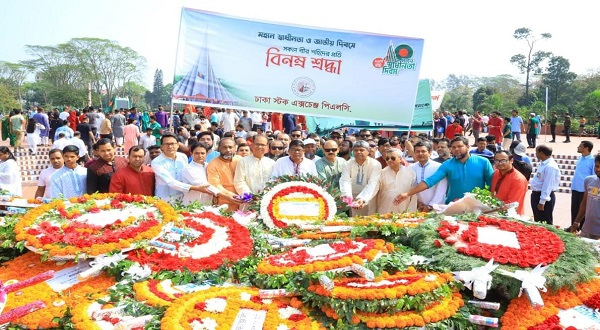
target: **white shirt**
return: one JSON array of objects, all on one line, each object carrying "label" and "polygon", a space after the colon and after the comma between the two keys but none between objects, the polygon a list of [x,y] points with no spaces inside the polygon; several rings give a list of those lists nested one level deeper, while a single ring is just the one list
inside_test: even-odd
[{"label": "white shirt", "polygon": [[318,176],[315,163],[311,160],[305,159],[298,165],[291,160],[289,156],[280,158],[276,161],[271,175],[271,180],[275,179],[280,176],[289,175],[309,175]]},{"label": "white shirt", "polygon": [[62,121],[68,120],[69,116],[70,116],[69,112],[65,111],[61,111],[59,115],[59,119],[64,120]]},{"label": "white shirt", "polygon": [[65,138],[61,138],[56,140],[55,140],[52,146],[52,149],[58,149],[62,151],[64,147],[68,146],[69,145],[74,145],[71,141],[70,139]]},{"label": "white shirt", "polygon": [[315,154],[313,159],[310,159],[306,157],[304,158],[307,159],[311,160],[316,163],[316,160],[317,162],[320,158],[321,160],[321,157],[316,155],[317,154]]},{"label": "white shirt", "polygon": [[259,112],[253,112],[251,115],[252,124],[255,125],[261,125],[263,121],[262,118],[262,114]]},{"label": "white shirt", "polygon": [[182,174],[184,169],[188,164],[188,160],[184,153],[176,152],[176,159],[169,158],[162,154],[158,156],[151,162],[151,166],[155,173],[156,184],[155,187],[155,196],[166,201],[173,202],[182,199],[185,193],[189,192],[191,185],[181,181]]},{"label": "white shirt", "polygon": [[82,157],[89,153],[88,152],[87,147],[84,142],[80,138],[74,137],[72,139],[68,140],[70,143],[70,144],[75,146],[79,148],[79,152],[77,156]]},{"label": "white shirt", "polygon": [[11,195],[16,196],[22,196],[22,181],[21,177],[20,168],[16,161],[12,159],[8,159],[5,161],[0,162],[0,189],[9,191]]},{"label": "white shirt", "polygon": [[551,200],[550,194],[558,189],[560,182],[561,173],[558,165],[554,158],[551,157],[539,163],[535,173],[533,177],[530,181],[530,186],[532,191],[540,191],[541,193],[539,204],[544,204],[546,202]]},{"label": "white shirt", "polygon": [[[446,178],[431,187],[419,193],[418,194],[418,201],[426,205],[431,206],[434,204],[445,204],[445,200],[448,183]],[[430,158],[427,163],[423,166],[418,162],[409,165],[409,168],[415,172],[415,183],[417,184],[429,177],[441,166],[441,163],[434,161]]]},{"label": "white shirt", "polygon": [[64,198],[79,197],[86,193],[86,188],[87,168],[78,165],[76,168],[72,169],[64,166],[53,174],[50,179],[51,185],[51,198]]},{"label": "white shirt", "polygon": [[394,198],[400,194],[409,191],[415,184],[415,173],[410,169],[401,165],[397,173],[390,167],[388,166],[382,170],[378,183],[377,204],[377,213],[381,214],[393,212],[396,213],[415,212],[417,208],[417,199],[413,196],[398,205],[393,205]]},{"label": "white shirt", "polygon": [[147,150],[150,146],[156,145],[156,137],[152,135],[148,136],[148,134],[144,134],[140,136],[140,142],[139,142],[142,147]]},{"label": "white shirt", "polygon": [[226,112],[222,114],[221,124],[222,123],[224,132],[234,131],[235,129],[236,124],[237,120],[237,116],[233,113],[228,113]]},{"label": "white shirt", "polygon": [[42,170],[39,177],[37,186],[41,187],[45,187],[44,196],[42,197],[47,198],[51,198],[51,178],[54,173],[60,169],[55,169],[55,168],[51,166],[47,168],[43,170]]},{"label": "white shirt", "polygon": [[257,158],[252,154],[241,159],[237,164],[234,177],[234,185],[237,193],[241,195],[245,193],[250,193],[255,194],[264,189],[266,183],[270,178],[275,165],[275,161],[265,156],[261,158]]},{"label": "white shirt", "polygon": [[353,210],[353,215],[366,215],[376,213],[376,203],[369,203],[375,196],[377,192],[378,184],[382,168],[381,164],[374,158],[368,157],[362,165],[358,165],[355,159],[353,158],[346,162],[342,169],[342,174],[340,180],[340,184],[341,196],[349,196],[355,199],[360,199],[364,201],[365,205],[361,211]]},{"label": "white shirt", "polygon": [[[182,172],[181,177],[181,181],[188,184],[193,185],[207,185],[208,183],[206,172],[206,163],[202,164],[192,161],[186,165]],[[201,204],[208,205],[212,204],[213,195],[208,194],[197,191],[189,190],[183,197],[182,201],[185,206],[195,201],[199,201]]]}]

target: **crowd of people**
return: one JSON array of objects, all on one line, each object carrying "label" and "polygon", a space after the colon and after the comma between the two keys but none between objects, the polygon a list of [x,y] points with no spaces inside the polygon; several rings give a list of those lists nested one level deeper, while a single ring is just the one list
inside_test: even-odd
[{"label": "crowd of people", "polygon": [[[49,117],[41,107],[30,117],[39,135],[39,144],[52,146],[49,155],[51,165],[40,174],[36,198],[76,197],[85,193],[112,192],[152,195],[170,202],[227,205],[232,212],[242,206],[241,194],[258,194],[269,181],[285,175],[313,175],[338,187],[344,200],[351,201],[351,216],[393,212],[432,211],[436,205],[451,203],[476,188],[489,189],[493,195],[507,204],[518,202],[517,213],[524,214],[525,197],[530,184],[533,220],[553,223],[553,211],[561,173],[549,146],[536,144],[542,120],[532,113],[526,123],[515,110],[509,118],[494,112],[488,118],[476,111],[471,117],[460,111],[456,113],[435,113],[435,128],[433,133],[409,134],[382,136],[379,132],[368,130],[353,131],[346,129],[333,131],[323,136],[308,131],[296,115],[217,109],[208,114],[205,109],[178,111],[170,116],[161,106],[153,113],[139,113],[136,108],[120,109],[109,115],[90,107],[79,112],[67,108],[61,112],[53,111]],[[583,141],[577,150],[581,153],[573,181],[572,230],[582,230],[584,235],[600,237],[600,231],[585,226],[585,209],[596,207],[588,202],[587,176],[600,173],[600,160],[590,155],[594,145],[589,141]],[[0,186],[18,195],[21,191],[17,161],[8,146],[0,149]],[[527,148],[534,148],[539,163],[535,173],[527,153]],[[25,118],[13,121],[17,113],[11,116],[11,127],[25,129]],[[118,147],[124,148],[125,157],[115,156]],[[475,143],[471,145],[466,133],[474,135]],[[15,143],[14,150],[19,150],[21,144]],[[60,126],[50,124],[58,119]],[[520,141],[525,134],[527,144]]]}]

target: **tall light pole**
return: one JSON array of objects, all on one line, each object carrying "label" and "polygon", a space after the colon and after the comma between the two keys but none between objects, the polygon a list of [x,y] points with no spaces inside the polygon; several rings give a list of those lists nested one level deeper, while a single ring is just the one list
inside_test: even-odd
[{"label": "tall light pole", "polygon": [[545,92],[545,113],[546,125],[544,125],[544,133],[545,137],[544,141],[546,142],[547,138],[547,132],[548,114],[548,88],[546,85]]}]

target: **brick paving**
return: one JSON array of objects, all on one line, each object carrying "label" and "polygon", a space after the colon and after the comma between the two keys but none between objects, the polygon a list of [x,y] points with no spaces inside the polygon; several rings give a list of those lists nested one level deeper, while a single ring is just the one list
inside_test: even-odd
[{"label": "brick paving", "polygon": [[[589,140],[596,145],[592,153],[595,154],[600,150],[600,140],[594,136],[588,137],[581,137],[571,136],[571,143],[562,143],[565,137],[557,136],[557,143],[552,143],[546,142],[551,140],[551,136],[540,135],[537,141],[537,145],[546,144],[553,148],[553,154],[557,156],[557,160],[561,166],[562,172],[561,185],[556,195],[557,201],[554,211],[555,225],[563,228],[570,226],[570,181],[575,169],[575,162],[579,154],[577,154],[577,147],[582,140]],[[34,156],[25,151],[22,155],[17,155],[17,159],[22,168],[23,181],[23,198],[33,198],[36,190],[37,177],[43,166],[39,163],[48,164],[48,156],[38,149],[38,154]],[[526,215],[532,216],[530,201],[530,191],[528,191],[525,200]],[[528,149],[531,158],[535,158],[534,149]],[[8,140],[4,141],[0,141],[0,145],[8,146]],[[474,144],[474,139],[472,136],[468,137]],[[122,155],[122,149],[117,152]],[[25,143],[25,150],[27,150],[26,140]]]}]

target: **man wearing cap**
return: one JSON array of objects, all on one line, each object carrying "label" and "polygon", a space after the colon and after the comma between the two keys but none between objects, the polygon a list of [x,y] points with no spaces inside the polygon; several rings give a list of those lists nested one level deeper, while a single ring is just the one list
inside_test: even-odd
[{"label": "man wearing cap", "polygon": [[375,197],[382,168],[380,163],[374,158],[368,157],[370,145],[364,140],[360,140],[353,144],[353,148],[354,158],[349,160],[344,166],[340,180],[341,197],[348,197],[353,199],[351,214],[353,216],[361,216],[373,214],[377,211],[376,201],[372,201]]},{"label": "man wearing cap", "polygon": [[303,141],[304,151],[304,157],[311,160],[315,162],[322,158],[316,155],[317,149],[316,141],[312,138],[308,138]]},{"label": "man wearing cap", "polygon": [[536,141],[537,137],[538,127],[540,123],[538,119],[535,114],[536,113],[530,113],[530,117],[528,121],[527,136],[528,148],[535,148],[536,146]]}]

